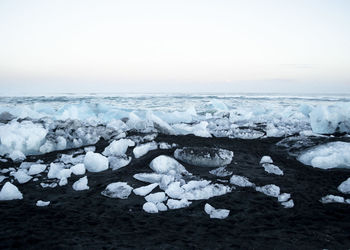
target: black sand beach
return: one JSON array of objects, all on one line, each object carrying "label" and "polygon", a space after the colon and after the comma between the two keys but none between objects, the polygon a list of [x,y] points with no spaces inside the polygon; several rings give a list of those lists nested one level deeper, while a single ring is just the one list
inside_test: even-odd
[{"label": "black sand beach", "polygon": [[[69,179],[68,185],[61,187],[43,189],[38,182],[31,182],[22,185],[15,183],[23,194],[24,200],[0,201],[0,249],[14,248],[21,249],[142,249],[234,249],[346,249],[350,248],[350,220],[349,205],[341,204],[323,204],[318,200],[328,194],[340,195],[336,187],[350,175],[350,170],[341,169],[329,170],[322,170],[303,165],[292,156],[288,154],[286,149],[275,145],[283,138],[272,138],[253,140],[246,140],[222,138],[203,138],[192,136],[180,136],[158,135],[156,141],[161,142],[176,143],[180,146],[198,146],[217,147],[232,150],[235,156],[233,162],[226,168],[236,174],[245,176],[258,185],[275,184],[281,188],[281,192],[291,193],[295,204],[294,208],[286,209],[273,198],[257,192],[251,188],[237,188],[228,194],[201,201],[193,201],[191,207],[148,215],[141,209],[145,198],[132,194],[125,200],[107,198],[100,194],[107,184],[117,181],[124,181],[133,187],[145,185],[134,179],[133,174],[152,171],[148,166],[152,159],[161,154],[172,155],[175,149],[151,151],[141,158],[132,160],[131,164],[116,171],[109,170],[98,173],[87,173],[90,190],[77,192],[72,189],[72,183],[80,178],[75,176]],[[263,155],[269,155],[284,172],[284,176],[277,176],[266,173],[258,163]],[[231,210],[229,217],[223,220],[210,219],[203,209],[207,202],[216,207]],[[183,163],[187,170],[200,177],[216,181],[216,177],[207,172],[211,169],[196,167]],[[31,160],[43,159],[46,164],[56,159],[57,155],[67,150],[29,158]],[[48,207],[38,207],[34,205],[38,199],[52,201]],[[100,140],[97,144],[97,152],[103,151],[108,142]],[[14,163],[0,163],[1,168],[9,167]],[[333,139],[315,139],[316,143],[325,142]],[[350,141],[346,138],[337,138],[337,140]]]}]

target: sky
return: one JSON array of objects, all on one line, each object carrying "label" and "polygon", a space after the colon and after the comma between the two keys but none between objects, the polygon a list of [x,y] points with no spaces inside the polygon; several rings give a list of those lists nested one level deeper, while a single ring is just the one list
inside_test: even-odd
[{"label": "sky", "polygon": [[175,0],[141,0],[115,1],[65,0],[50,1],[44,0],[0,0],[0,88],[2,94],[23,94],[112,92],[116,93],[131,92],[207,92],[238,93],[247,92],[264,93],[268,92],[289,93],[350,93],[350,1],[346,0],[236,0]]}]

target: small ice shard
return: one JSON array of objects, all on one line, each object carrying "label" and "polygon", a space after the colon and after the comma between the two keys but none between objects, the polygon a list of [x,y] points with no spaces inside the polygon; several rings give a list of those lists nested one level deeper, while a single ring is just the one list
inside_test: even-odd
[{"label": "small ice shard", "polygon": [[40,185],[44,188],[50,187],[51,188],[55,188],[57,185],[57,183],[55,182],[51,183],[40,183]]},{"label": "small ice shard", "polygon": [[66,177],[62,177],[64,178],[61,178],[58,185],[61,186],[67,185],[68,183],[68,181]]},{"label": "small ice shard", "polygon": [[195,166],[210,167],[218,167],[230,164],[234,155],[233,152],[225,149],[216,148],[198,147],[183,147],[185,148],[175,150],[174,155],[175,158],[184,162]]},{"label": "small ice shard", "polygon": [[167,204],[168,208],[171,209],[178,209],[190,206],[191,202],[186,199],[177,200],[173,199],[168,199]]},{"label": "small ice shard", "polygon": [[116,157],[112,156],[108,157],[109,164],[111,169],[113,170],[117,170],[128,165],[131,162],[132,158],[125,155],[124,156],[120,156]]},{"label": "small ice shard", "polygon": [[284,207],[285,208],[293,208],[294,206],[294,202],[291,198],[289,201],[286,201],[281,203]]},{"label": "small ice shard", "polygon": [[105,190],[101,192],[101,194],[107,197],[112,198],[127,199],[131,193],[133,189],[131,186],[130,186],[125,182],[116,182],[108,185]]},{"label": "small ice shard", "polygon": [[269,156],[263,156],[260,161],[260,164],[268,163],[272,164],[273,162],[272,158]]},{"label": "small ice shard", "polygon": [[144,211],[148,213],[158,213],[158,209],[156,204],[152,202],[146,202],[145,204],[144,202],[143,209]]},{"label": "small ice shard", "polygon": [[133,189],[133,192],[137,195],[141,196],[145,196],[151,192],[160,184],[154,183],[152,184],[148,184],[150,185],[140,187],[135,189]]},{"label": "small ice shard", "polygon": [[28,173],[30,175],[35,175],[41,173],[45,171],[47,166],[44,164],[34,164],[30,166]]},{"label": "small ice shard", "polygon": [[121,139],[119,140],[115,140],[107,147],[105,149],[102,154],[106,156],[121,156],[125,154],[129,146],[130,147],[135,146],[135,142],[129,139]]},{"label": "small ice shard", "polygon": [[322,197],[320,201],[324,204],[333,203],[345,203],[345,202],[344,198],[340,196],[331,195],[327,195],[323,197]]},{"label": "small ice shard", "polygon": [[154,171],[159,174],[169,174],[172,170],[176,172],[176,174],[189,174],[186,170],[184,166],[183,166],[178,162],[174,159],[168,156],[164,155],[160,155],[151,161],[150,166],[150,168]]},{"label": "small ice shard", "polygon": [[80,164],[77,164],[71,167],[70,169],[74,175],[83,175],[87,172],[86,171],[85,167],[83,163],[78,163]]},{"label": "small ice shard", "polygon": [[350,194],[350,178],[349,178],[343,182],[338,186],[338,190],[343,193],[346,194]]},{"label": "small ice shard", "polygon": [[155,142],[150,142],[138,146],[133,149],[133,153],[135,157],[135,158],[139,158],[147,154],[149,151],[154,150],[158,148],[158,144]]},{"label": "small ice shard", "polygon": [[233,172],[232,171],[228,171],[227,172],[226,167],[221,167],[214,169],[208,172],[211,174],[219,177],[225,177],[231,175],[232,175]]},{"label": "small ice shard", "polygon": [[21,184],[23,184],[29,182],[32,178],[32,176],[28,175],[25,170],[22,170],[20,169],[16,172],[12,172],[11,175],[14,176],[15,179]]},{"label": "small ice shard", "polygon": [[87,171],[92,172],[100,172],[108,169],[108,158],[98,153],[94,153],[90,151],[91,152],[87,152],[84,159],[84,164]]},{"label": "small ice shard", "polygon": [[72,188],[76,191],[88,190],[89,189],[87,176],[85,176],[81,178],[75,182],[74,183],[72,186]]},{"label": "small ice shard", "polygon": [[252,187],[256,185],[254,184],[253,183],[249,181],[247,177],[237,175],[233,175],[230,179],[230,183],[237,186],[242,187]]},{"label": "small ice shard", "polygon": [[291,195],[288,193],[283,193],[278,196],[278,201],[281,202],[285,202],[290,199]]},{"label": "small ice shard", "polygon": [[310,165],[316,168],[326,169],[337,168],[350,168],[350,143],[346,142],[336,141],[338,142],[332,142],[311,148],[303,152],[298,158],[299,161],[306,165]]},{"label": "small ice shard", "polygon": [[22,194],[15,185],[11,184],[10,182],[6,182],[2,188],[0,192],[0,200],[8,200],[23,199],[23,195]]},{"label": "small ice shard", "polygon": [[211,204],[206,203],[204,209],[206,213],[211,217],[209,218],[219,219],[223,219],[227,218],[230,212],[230,210],[224,209],[216,209],[210,205]]},{"label": "small ice shard", "polygon": [[26,159],[26,157],[21,151],[17,150],[14,151],[9,154],[9,158],[10,158],[15,162],[22,161]]},{"label": "small ice shard", "polygon": [[153,193],[146,196],[145,197],[146,201],[151,202],[153,202],[155,204],[166,201],[167,199],[167,195],[166,197],[165,192],[156,192],[158,193]]},{"label": "small ice shard", "polygon": [[280,188],[277,186],[273,184],[268,184],[270,185],[266,185],[261,187],[256,187],[256,191],[263,193],[268,196],[276,197],[277,198],[279,196],[280,192]]},{"label": "small ice shard", "polygon": [[159,183],[164,175],[160,174],[152,173],[140,173],[133,175],[133,179],[134,178],[140,181],[150,183]]},{"label": "small ice shard", "polygon": [[278,167],[277,166],[270,163],[266,163],[262,164],[262,166],[267,173],[278,175],[284,175],[283,171]]},{"label": "small ice shard", "polygon": [[48,206],[50,203],[50,201],[45,201],[39,200],[36,202],[36,206],[41,207]]},{"label": "small ice shard", "polygon": [[161,203],[157,203],[156,205],[158,209],[158,211],[167,211],[168,209],[166,205],[162,202]]}]

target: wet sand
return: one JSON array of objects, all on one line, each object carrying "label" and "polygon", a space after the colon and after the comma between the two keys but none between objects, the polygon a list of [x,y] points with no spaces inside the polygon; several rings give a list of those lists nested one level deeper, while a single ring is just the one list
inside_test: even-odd
[{"label": "wet sand", "polygon": [[[22,185],[15,183],[24,196],[23,200],[0,202],[0,248],[41,249],[120,249],[128,248],[139,249],[230,249],[234,248],[251,249],[350,249],[350,205],[340,204],[321,204],[320,198],[328,194],[341,195],[350,199],[337,191],[337,186],[350,176],[350,170],[341,169],[335,170],[321,170],[305,166],[287,153],[286,149],[275,146],[283,138],[272,138],[256,140],[245,140],[222,138],[203,138],[192,136],[177,136],[159,135],[155,140],[161,142],[176,143],[180,146],[197,146],[218,147],[234,151],[234,161],[226,168],[236,174],[245,176],[258,185],[275,184],[281,187],[281,192],[291,193],[295,204],[294,208],[286,209],[273,197],[269,197],[250,188],[237,188],[228,194],[201,201],[193,201],[191,207],[148,215],[141,209],[145,198],[132,194],[125,200],[111,199],[100,194],[109,182],[124,181],[135,188],[145,184],[132,178],[133,174],[152,171],[147,164],[160,154],[173,155],[174,149],[152,151],[138,159],[133,159],[130,165],[116,171],[110,170],[98,173],[87,173],[90,190],[77,192],[72,189],[72,183],[81,177],[72,176],[67,186],[43,189],[39,182],[31,182]],[[270,155],[274,161],[284,172],[284,176],[277,176],[266,173],[258,163],[263,155]],[[231,209],[230,216],[224,220],[210,219],[203,209],[206,202],[217,208]],[[218,178],[208,173],[210,169],[191,166],[183,163],[188,171],[203,178],[214,181]],[[43,159],[47,164],[56,159],[58,154],[66,151],[48,153],[43,156],[28,158],[32,160]],[[48,207],[36,207],[35,204],[38,199],[52,201]],[[101,140],[97,145],[97,152],[101,152],[108,143]],[[0,163],[1,168],[10,167],[13,163]]]}]

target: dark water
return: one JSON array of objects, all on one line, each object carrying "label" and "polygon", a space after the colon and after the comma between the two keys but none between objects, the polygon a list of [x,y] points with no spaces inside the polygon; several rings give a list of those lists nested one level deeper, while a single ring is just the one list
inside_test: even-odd
[{"label": "dark water", "polygon": [[[320,170],[305,166],[286,153],[286,149],[275,145],[281,138],[255,140],[245,140],[221,138],[202,138],[191,136],[173,136],[159,135],[156,140],[179,144],[179,146],[196,146],[219,147],[234,151],[235,158],[227,168],[236,174],[245,176],[258,185],[275,184],[281,187],[281,192],[291,193],[296,207],[285,210],[275,198],[263,195],[250,188],[239,188],[226,195],[202,201],[194,201],[189,208],[151,214],[145,213],[142,209],[144,198],[133,194],[126,200],[112,199],[104,197],[100,193],[110,182],[125,181],[133,187],[145,185],[131,177],[134,173],[151,172],[148,163],[160,154],[172,155],[174,150],[160,150],[152,151],[139,159],[134,159],[130,165],[114,172],[109,170],[99,173],[88,173],[90,190],[75,192],[70,185],[80,177],[70,177],[68,185],[51,189],[42,189],[38,183],[32,182],[22,185],[17,185],[24,195],[24,200],[0,202],[0,248],[41,249],[225,249],[239,248],[244,249],[350,249],[350,206],[342,204],[321,204],[320,198],[328,194],[340,195],[336,188],[343,181],[350,176],[350,170]],[[284,176],[268,175],[258,163],[263,155],[270,155],[274,161],[284,172]],[[218,208],[230,209],[230,216],[224,220],[210,219],[204,211],[204,206],[207,202]],[[187,170],[208,180],[217,179],[208,173],[209,168],[201,168],[184,164]],[[39,157],[48,163],[56,159],[58,152]],[[39,199],[52,201],[48,207],[36,207],[35,202]],[[97,145],[97,151],[101,152],[108,143],[101,140]],[[10,163],[1,163],[4,168]]]}]

